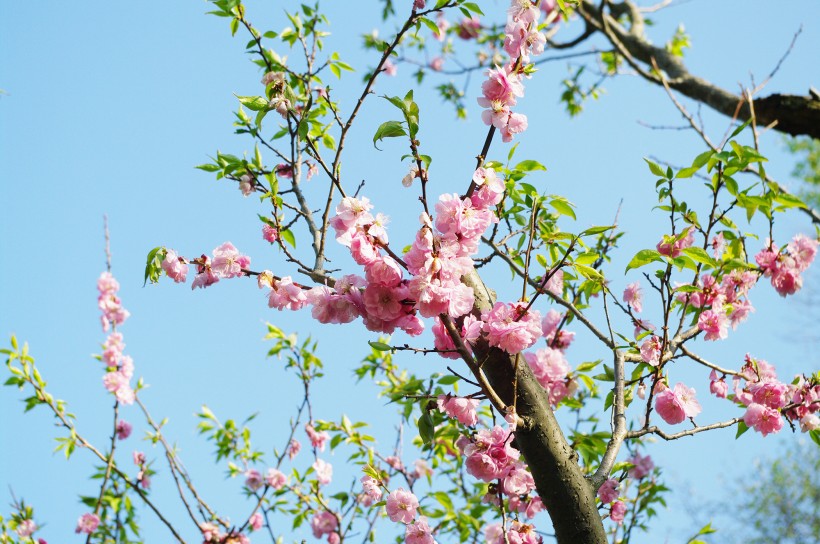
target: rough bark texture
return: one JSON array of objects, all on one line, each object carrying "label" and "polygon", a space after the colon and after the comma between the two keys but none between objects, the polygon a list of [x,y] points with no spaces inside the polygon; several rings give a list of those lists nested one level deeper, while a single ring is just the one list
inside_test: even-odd
[{"label": "rough bark texture", "polygon": [[[582,5],[582,16],[599,31],[605,34],[617,49],[619,44],[631,58],[646,65],[648,70],[655,65],[664,72],[667,82],[671,88],[692,99],[700,102],[727,116],[746,121],[752,115],[745,97],[730,92],[702,78],[692,75],[681,60],[662,47],[654,46],[643,33],[643,22],[639,14],[634,11],[634,5],[628,2],[615,6],[632,13],[633,27],[627,30],[609,15],[602,12],[591,1],[583,0]],[[773,94],[762,98],[755,98],[754,103],[756,122],[759,126],[767,126],[776,123],[773,129],[793,136],[806,135],[820,139],[820,100],[810,94],[805,96]],[[650,75],[648,71],[641,74],[656,84],[660,84],[660,78]]]},{"label": "rough bark texture", "polygon": [[[524,422],[516,431],[516,445],[526,460],[532,473],[538,492],[550,515],[559,544],[603,544],[607,542],[601,518],[595,503],[595,493],[591,485],[585,479],[577,462],[577,455],[567,442],[552,411],[546,391],[536,380],[529,366],[521,357],[516,365],[515,358],[496,348],[490,348],[484,340],[473,346],[477,361],[484,361],[482,367],[491,385],[506,404],[515,405],[517,413]],[[463,277],[464,282],[473,288],[476,296],[474,313],[491,308],[495,301],[495,294],[487,288],[474,270],[470,275]]]}]

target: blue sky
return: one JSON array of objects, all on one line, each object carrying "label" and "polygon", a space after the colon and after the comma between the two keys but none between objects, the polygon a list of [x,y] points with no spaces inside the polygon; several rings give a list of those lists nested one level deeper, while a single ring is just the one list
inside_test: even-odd
[{"label": "blue sky", "polygon": [[[28,341],[54,395],[68,401],[83,433],[100,445],[108,432],[110,401],[101,388],[99,366],[90,356],[105,338],[98,326],[95,280],[104,267],[102,215],[109,214],[114,270],[122,285],[121,298],[133,315],[121,330],[139,374],[152,386],[142,395],[157,417],[169,416],[167,434],[177,441],[187,464],[209,498],[237,520],[244,512],[238,480],[223,482],[224,466],[212,463],[209,446],[196,434],[194,413],[204,402],[223,418],[241,419],[258,410],[256,435],[263,450],[281,446],[286,420],[298,400],[297,381],[284,378],[278,361],[265,359],[264,322],[316,338],[329,375],[316,388],[318,418],[367,419],[386,427],[376,435],[391,444],[391,412],[366,384],[339,391],[375,336],[359,326],[316,326],[305,312],[281,314],[269,309],[252,281],[226,281],[202,293],[166,282],[142,288],[144,257],[153,246],[166,245],[188,255],[206,253],[228,239],[253,258],[254,267],[286,272],[283,258],[259,238],[258,201],[242,198],[237,189],[193,168],[218,149],[236,154],[253,151],[251,142],[231,134],[235,96],[260,93],[259,74],[243,55],[245,37],[231,40],[225,20],[205,15],[207,2],[145,3],[1,1],[0,26],[0,115],[3,265],[0,272],[0,334]],[[655,199],[644,155],[683,165],[702,150],[690,132],[650,130],[637,124],[680,125],[680,117],[663,92],[629,75],[605,83],[606,93],[578,118],[569,120],[558,102],[565,63],[546,64],[528,86],[520,109],[530,117],[530,131],[522,137],[516,157],[538,159],[550,169],[532,180],[578,204],[578,219],[568,230],[609,223],[622,198],[621,227],[628,233],[608,272],[616,288],[629,282],[619,273],[636,249],[654,246],[664,225],[662,216],[649,214]],[[694,73],[732,90],[768,75],[801,25],[804,29],[792,53],[767,91],[803,94],[818,81],[816,53],[820,48],[820,5],[809,1],[788,9],[773,9],[769,2],[728,0],[719,3],[692,0],[658,13],[650,35],[660,44],[683,22],[694,43],[686,58]],[[23,416],[18,392],[6,388],[1,394],[0,483],[35,506],[49,542],[72,541],[75,519],[84,511],[75,496],[97,492],[89,479],[90,456],[80,451],[70,463],[51,453],[57,432],[42,409]],[[801,436],[746,436],[737,443],[727,430],[676,443],[653,445],[650,450],[675,492],[648,542],[683,542],[690,525],[686,507],[729,499],[726,488],[748,476],[752,459],[790,447]],[[758,312],[725,343],[703,347],[702,354],[736,368],[747,351],[776,364],[782,377],[819,368],[811,340],[811,286],[785,301],[761,284],[751,295]],[[394,113],[385,101],[372,97],[352,133],[344,167],[348,183],[366,179],[364,193],[393,218],[391,234],[399,239],[419,214],[414,195],[402,191],[399,181],[407,168],[397,161],[404,148],[391,142],[374,151],[371,141],[375,127]],[[469,121],[461,122],[433,96],[420,100],[422,146],[433,154],[431,192],[460,192],[485,135],[473,101],[481,79],[474,76],[468,95]],[[363,53],[359,36],[381,25],[375,1],[352,13],[347,2],[326,2],[333,34],[327,45],[360,71],[332,84],[343,101],[360,93],[361,72],[377,60]],[[761,139],[769,174],[787,184],[794,159],[783,152],[780,135],[769,133]],[[682,369],[680,376],[696,388],[704,407],[703,422],[736,414],[707,398],[706,372]],[[248,18],[266,29],[281,29],[287,23],[278,6],[249,1]],[[398,78],[379,81],[376,94],[403,94],[414,85],[403,66]],[[573,365],[602,356],[596,344],[578,341],[568,354]],[[778,221],[781,239],[809,228],[802,215],[793,214]],[[154,494],[179,515],[168,481],[158,477]],[[142,515],[148,542],[165,541],[165,535],[147,511]],[[418,372],[443,370],[439,360],[402,358]],[[703,110],[707,127],[718,140],[728,120]],[[142,449],[159,458],[159,452],[139,440],[140,426],[123,449]],[[509,275],[501,269],[489,281],[504,294]],[[490,157],[504,158],[510,146],[495,142]],[[486,13],[502,11],[506,2],[483,2]],[[137,408],[126,408],[123,417],[137,423]]]}]

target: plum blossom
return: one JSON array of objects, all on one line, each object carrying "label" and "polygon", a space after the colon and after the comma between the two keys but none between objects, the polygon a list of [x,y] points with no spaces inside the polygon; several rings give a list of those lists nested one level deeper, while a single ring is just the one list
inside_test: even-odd
[{"label": "plum blossom", "polygon": [[[20,538],[29,538],[38,528],[35,522],[31,519],[24,519],[19,522],[15,530],[15,531]],[[93,529],[96,530],[96,525]]]},{"label": "plum blossom", "polygon": [[676,236],[670,235],[664,235],[662,240],[657,244],[656,248],[659,253],[668,257],[675,258],[681,255],[682,250],[692,246],[694,242],[694,226],[690,226],[680,234]]},{"label": "plum blossom", "polygon": [[317,513],[311,520],[310,523],[313,534],[313,536],[317,538],[334,533],[338,527],[338,518],[332,512],[326,511],[322,511]]},{"label": "plum blossom", "polygon": [[287,482],[287,478],[285,474],[275,468],[269,468],[265,475],[265,484],[269,486],[275,490],[278,490],[285,486]]},{"label": "plum blossom", "polygon": [[252,491],[256,491],[264,485],[264,480],[260,472],[254,469],[251,469],[245,472],[246,479],[245,482],[246,487]]},{"label": "plum blossom", "polygon": [[717,309],[706,310],[701,313],[698,319],[698,328],[706,333],[705,340],[716,340],[725,339],[728,335],[728,327],[729,321],[722,307],[715,308]]},{"label": "plum blossom", "polygon": [[324,451],[329,436],[326,431],[317,432],[311,423],[305,424],[305,431],[309,438],[312,446],[320,451]]},{"label": "plum blossom", "polygon": [[659,364],[661,355],[661,340],[658,336],[652,335],[641,344],[640,351],[641,357],[644,362],[653,366],[657,366]]},{"label": "plum blossom", "polygon": [[124,420],[118,420],[116,427],[116,432],[118,440],[124,440],[128,438],[131,434],[132,430],[132,425]]},{"label": "plum blossom", "polygon": [[272,288],[268,296],[268,306],[280,310],[286,309],[297,310],[303,307],[307,302],[307,297],[301,288],[295,284],[290,276],[286,276],[278,280],[274,279],[272,282]]},{"label": "plum blossom", "polygon": [[246,269],[250,266],[250,258],[240,253],[230,242],[226,242],[212,251],[213,257],[210,265],[213,273],[218,277],[223,279],[244,276],[243,268]]},{"label": "plum blossom", "polygon": [[695,390],[686,386],[682,383],[678,383],[672,388],[667,388],[656,395],[655,400],[655,408],[659,415],[669,424],[676,424],[681,422],[688,418],[694,417],[701,412],[701,406],[695,398]]},{"label": "plum blossom", "polygon": [[272,244],[276,242],[279,238],[279,232],[277,228],[264,222],[262,229],[262,236],[264,240]]},{"label": "plum blossom", "polygon": [[710,392],[719,398],[726,398],[728,391],[728,385],[725,381],[724,376],[718,379],[716,371],[712,370],[710,374]]},{"label": "plum blossom", "polygon": [[89,535],[94,533],[97,529],[100,523],[98,515],[91,513],[84,513],[78,520],[77,525],[75,529],[75,533],[81,533]]},{"label": "plum blossom", "polygon": [[386,501],[386,511],[388,516],[391,521],[396,522],[410,523],[414,520],[419,505],[418,500],[413,493],[400,487],[389,494]]},{"label": "plum blossom", "polygon": [[188,266],[182,258],[177,255],[175,251],[171,250],[166,250],[166,254],[161,264],[162,267],[168,277],[172,279],[176,283],[184,283],[186,280],[188,270]]},{"label": "plum blossom", "polygon": [[251,530],[256,531],[260,530],[264,524],[263,515],[259,512],[255,512],[248,518],[248,524]]},{"label": "plum blossom", "polygon": [[331,481],[333,472],[332,465],[328,463],[321,459],[317,459],[312,465],[317,477],[317,479],[320,485],[328,485]]},{"label": "plum blossom", "polygon": [[437,404],[439,411],[444,412],[450,417],[456,419],[461,423],[468,426],[475,426],[477,422],[477,417],[476,410],[481,402],[476,399],[461,397],[455,397],[448,395],[439,395],[437,399]]},{"label": "plum blossom", "polygon": [[598,496],[603,504],[607,504],[611,503],[617,499],[619,495],[618,490],[619,482],[613,478],[610,478],[605,481],[598,490]]},{"label": "plum blossom", "polygon": [[619,524],[623,523],[626,510],[626,504],[622,501],[617,501],[612,504],[610,511],[610,519],[614,522]]},{"label": "plum blossom", "polygon": [[642,305],[643,293],[639,282],[635,282],[628,285],[624,291],[623,295],[623,299],[626,304],[630,305],[635,312],[640,313],[642,310]]},{"label": "plum blossom", "polygon": [[654,464],[650,456],[643,456],[636,452],[633,456],[628,459],[628,462],[632,463],[633,467],[629,469],[628,473],[629,477],[636,479],[641,479],[650,474],[654,467]]},{"label": "plum blossom", "polygon": [[485,482],[490,482],[496,479],[505,477],[512,469],[514,464],[520,458],[520,452],[510,445],[511,433],[498,425],[489,430],[483,428],[477,432],[472,440],[468,440],[457,443],[466,457],[465,466],[468,473]]},{"label": "plum blossom", "polygon": [[744,423],[750,428],[754,428],[755,431],[759,432],[764,436],[779,432],[783,427],[783,421],[779,411],[757,403],[751,403],[748,407],[743,417]]},{"label": "plum blossom", "polygon": [[429,525],[425,516],[420,516],[418,520],[408,524],[405,529],[405,544],[435,544],[434,538],[432,535],[432,530]]},{"label": "plum blossom", "polygon": [[380,500],[383,493],[379,481],[370,476],[366,475],[361,478],[361,480],[364,494],[373,502]]},{"label": "plum blossom", "polygon": [[516,303],[506,304],[502,302],[496,302],[492,309],[482,312],[483,329],[491,346],[497,347],[511,354],[516,354],[533,345],[542,333],[540,324],[541,318],[540,313],[531,309],[526,311],[524,303]]}]

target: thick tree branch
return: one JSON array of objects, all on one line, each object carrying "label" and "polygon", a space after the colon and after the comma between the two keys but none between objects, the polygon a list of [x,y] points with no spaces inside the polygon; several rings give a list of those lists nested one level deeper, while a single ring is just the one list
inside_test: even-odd
[{"label": "thick tree branch", "polygon": [[[736,117],[744,121],[749,119],[752,113],[748,103],[742,96],[730,92],[704,79],[691,74],[680,59],[664,48],[653,45],[644,34],[640,18],[634,18],[632,27],[628,30],[589,0],[583,0],[578,11],[588,25],[594,27],[606,37],[642,77],[656,84],[661,84],[661,77],[650,71],[654,61],[665,74],[670,87],[690,98],[707,105],[716,111],[730,117]],[[775,130],[792,135],[806,135],[820,139],[820,100],[810,94],[805,96],[795,95],[774,94],[754,100],[757,124],[764,126],[772,126]],[[613,5],[631,16],[638,12],[633,3],[628,1]],[[643,63],[647,68],[641,68],[637,63]]]}]

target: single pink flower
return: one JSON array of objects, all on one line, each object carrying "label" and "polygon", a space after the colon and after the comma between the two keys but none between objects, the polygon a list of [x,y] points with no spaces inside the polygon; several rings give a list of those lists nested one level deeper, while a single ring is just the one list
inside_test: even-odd
[{"label": "single pink flower", "polygon": [[619,495],[618,491],[619,483],[616,479],[610,478],[604,482],[598,491],[598,496],[603,504],[607,504],[611,503],[617,499]]},{"label": "single pink flower", "polygon": [[437,401],[439,411],[444,412],[450,417],[456,419],[463,424],[469,426],[474,426],[477,422],[477,415],[476,410],[481,402],[476,399],[460,397],[453,397],[449,395],[439,395]]},{"label": "single pink flower", "polygon": [[624,291],[623,295],[623,299],[626,304],[630,305],[635,312],[640,313],[642,310],[642,303],[643,293],[639,282],[635,282],[628,285]]},{"label": "single pink flower", "polygon": [[117,423],[116,430],[117,438],[120,440],[124,440],[128,438],[131,434],[132,430],[132,425],[124,420],[119,420]]},{"label": "single pink flower", "polygon": [[622,525],[626,511],[626,504],[622,501],[617,501],[612,504],[610,511],[610,519],[615,522]]},{"label": "single pink flower", "polygon": [[410,523],[414,520],[419,505],[418,500],[413,493],[402,488],[398,488],[389,494],[386,501],[386,511],[390,520],[396,522]]},{"label": "single pink flower", "polygon": [[435,544],[434,538],[432,535],[432,530],[429,525],[425,516],[420,516],[418,520],[408,524],[405,529],[405,544]]},{"label": "single pink flower", "polygon": [[265,484],[271,487],[275,490],[278,490],[285,486],[287,482],[287,478],[284,473],[275,468],[269,468],[265,476]]},{"label": "single pink flower", "polygon": [[77,525],[75,529],[75,533],[92,534],[96,531],[100,523],[100,519],[96,514],[90,513],[84,513],[78,520]]},{"label": "single pink flower", "polygon": [[320,485],[328,485],[331,481],[333,472],[332,465],[328,463],[321,459],[317,459],[312,466],[316,474],[318,481]]},{"label": "single pink flower", "polygon": [[744,422],[749,428],[753,428],[764,436],[779,432],[783,427],[783,421],[779,411],[757,403],[751,403],[748,407],[743,417]]},{"label": "single pink flower", "polygon": [[256,531],[260,530],[264,523],[263,517],[261,513],[255,511],[248,520],[248,524],[252,531]]},{"label": "single pink flower", "polygon": [[643,456],[637,453],[630,457],[627,461],[633,464],[633,467],[629,469],[628,473],[629,477],[636,479],[641,479],[650,474],[654,467],[654,464],[650,456]]}]

